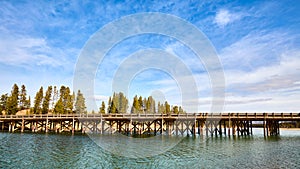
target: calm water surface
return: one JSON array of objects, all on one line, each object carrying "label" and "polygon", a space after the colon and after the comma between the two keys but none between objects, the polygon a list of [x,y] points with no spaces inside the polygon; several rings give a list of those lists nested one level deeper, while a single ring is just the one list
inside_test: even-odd
[{"label": "calm water surface", "polygon": [[[92,141],[88,136],[84,135],[43,134],[21,133],[0,133],[0,168],[299,168],[300,164],[300,130],[296,131],[281,131],[281,136],[264,139],[262,131],[258,130],[253,136],[236,138],[221,137],[215,138],[211,138],[199,137],[195,138],[191,137],[185,137],[174,147],[165,152],[154,156],[143,158],[130,158],[113,154],[103,149]],[[102,137],[111,137],[109,136],[99,136]],[[169,140],[166,136],[165,141]]]}]

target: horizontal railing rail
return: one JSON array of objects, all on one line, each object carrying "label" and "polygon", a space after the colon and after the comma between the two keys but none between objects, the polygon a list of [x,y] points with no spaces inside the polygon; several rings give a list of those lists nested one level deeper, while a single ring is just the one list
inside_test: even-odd
[{"label": "horizontal railing rail", "polygon": [[156,114],[152,113],[154,114],[41,114],[19,115],[0,115],[0,119],[4,120],[5,119],[19,119],[23,118],[30,119],[30,118],[35,119],[41,118],[42,119],[47,118],[51,119],[52,118],[139,118],[143,119],[148,118],[199,118],[205,119],[203,118],[215,118],[224,119],[228,118],[233,119],[237,118],[256,119],[266,118],[271,119],[282,119],[286,118],[291,119],[300,119],[300,113],[217,113],[219,114],[213,113],[197,113],[175,114]]}]

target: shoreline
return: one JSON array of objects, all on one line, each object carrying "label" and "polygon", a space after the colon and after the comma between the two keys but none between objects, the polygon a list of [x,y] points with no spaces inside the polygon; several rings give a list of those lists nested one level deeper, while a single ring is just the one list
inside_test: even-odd
[{"label": "shoreline", "polygon": [[280,130],[285,130],[296,131],[300,131],[300,128],[280,128]]}]

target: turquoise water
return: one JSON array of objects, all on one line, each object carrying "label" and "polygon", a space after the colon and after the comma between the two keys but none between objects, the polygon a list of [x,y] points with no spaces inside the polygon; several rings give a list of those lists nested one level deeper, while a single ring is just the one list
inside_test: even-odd
[{"label": "turquoise water", "polygon": [[[255,131],[253,136],[235,138],[221,137],[215,138],[207,137],[184,137],[174,146],[167,150],[155,155],[141,158],[130,158],[126,156],[120,156],[117,152],[125,151],[112,146],[115,149],[112,154],[111,151],[107,151],[105,147],[99,146],[100,142],[95,143],[86,135],[43,134],[21,133],[0,133],[0,168],[299,168],[300,164],[300,130],[296,131],[282,131],[279,137],[264,138],[261,131]],[[165,143],[174,138],[164,137],[155,137],[158,146],[162,138]],[[126,140],[126,138],[113,136],[113,139],[118,139],[119,143],[124,143],[122,139]],[[111,136],[98,136],[97,138],[107,141]],[[132,152],[139,151],[139,148],[135,149],[130,146]],[[144,141],[141,138],[137,141]],[[127,140],[129,146],[130,141]]]}]

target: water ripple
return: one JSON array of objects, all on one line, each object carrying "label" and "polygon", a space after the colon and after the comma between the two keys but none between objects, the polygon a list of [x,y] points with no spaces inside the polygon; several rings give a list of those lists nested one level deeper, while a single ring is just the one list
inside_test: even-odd
[{"label": "water ripple", "polygon": [[[163,153],[154,156],[141,158],[129,158],[116,154],[112,154],[99,146],[88,137],[84,135],[64,135],[23,133],[25,134],[16,133],[12,134],[8,133],[0,133],[0,168],[140,168],[235,168],[296,168],[300,166],[300,136],[294,133],[290,135],[283,132],[282,136],[265,139],[262,135],[236,138],[220,137],[217,138],[203,137],[194,138],[192,137],[183,138],[179,144]],[[150,151],[153,146],[145,145],[145,151]],[[114,151],[124,151],[124,149],[117,149]],[[134,153],[134,149],[127,151]],[[102,137],[112,137],[110,136],[99,136]]]}]

